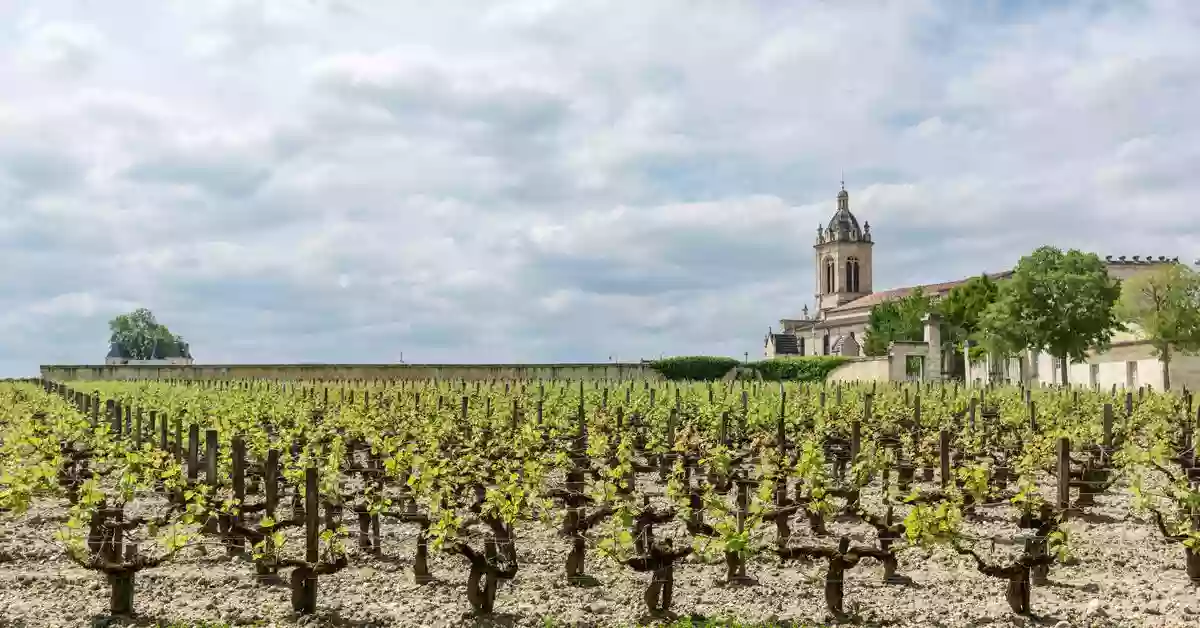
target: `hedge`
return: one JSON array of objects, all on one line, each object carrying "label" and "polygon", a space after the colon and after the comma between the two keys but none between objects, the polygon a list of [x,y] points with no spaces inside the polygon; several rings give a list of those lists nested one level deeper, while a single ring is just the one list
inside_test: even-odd
[{"label": "hedge", "polygon": [[822,382],[836,368],[849,360],[843,356],[831,356],[819,355],[776,358],[751,363],[749,367],[761,374],[764,380],[779,381]]},{"label": "hedge", "polygon": [[[844,356],[797,356],[792,357],[768,359],[749,363],[744,367],[759,373],[764,380],[814,382],[824,381],[830,372],[848,360]],[[721,379],[732,369],[744,364],[738,359],[716,356],[679,356],[653,361],[649,366],[669,380],[711,381]]]},{"label": "hedge", "polygon": [[679,356],[652,361],[649,366],[669,380],[716,380],[721,378],[733,368],[741,364],[739,360],[727,357],[711,356]]}]

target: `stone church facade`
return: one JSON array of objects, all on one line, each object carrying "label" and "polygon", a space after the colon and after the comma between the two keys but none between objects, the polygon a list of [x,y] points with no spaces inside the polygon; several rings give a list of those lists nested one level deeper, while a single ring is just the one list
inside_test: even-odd
[{"label": "stone church facade", "polygon": [[[873,283],[873,239],[869,222],[860,223],[849,207],[849,194],[844,188],[837,194],[837,209],[827,224],[818,227],[814,246],[814,301],[817,309],[812,313],[806,305],[798,317],[781,319],[778,328],[769,330],[764,340],[765,358],[813,355],[861,356],[863,342],[871,309],[879,303],[903,297],[918,289],[936,299],[945,295],[953,288],[968,281],[969,277],[946,282],[875,291]],[[1047,356],[1030,353],[1019,360],[1020,364],[988,366],[985,370],[991,374],[1005,373],[1002,378],[1051,382],[1058,369]],[[1119,360],[1115,350],[1128,351],[1136,345],[1139,360],[1146,360],[1144,344],[1134,332],[1120,332],[1114,339],[1114,355],[1095,356],[1088,364],[1072,365],[1072,375],[1081,375],[1085,381],[1099,382],[1097,373],[1104,371],[1096,364]],[[1174,263],[1179,263],[1179,258],[1133,256],[1129,261],[1123,256],[1115,259],[1111,257],[1104,258],[1109,274],[1119,279]],[[1012,270],[987,274],[995,281],[1012,276]],[[1123,357],[1121,367],[1136,373],[1136,366],[1128,365],[1129,357]],[[942,356],[941,362],[948,362],[949,356]]]},{"label": "stone church facade", "polygon": [[[936,297],[942,296],[969,278],[955,281],[875,291],[873,283],[873,239],[869,222],[860,223],[849,207],[849,194],[844,188],[837,194],[837,209],[827,224],[818,227],[814,247],[815,289],[814,300],[817,309],[812,313],[806,305],[799,317],[780,319],[780,328],[769,330],[764,343],[764,357],[815,355],[859,356],[871,309],[879,303],[904,296],[919,288],[926,294]],[[994,280],[1010,276],[1010,272],[990,274]]]}]

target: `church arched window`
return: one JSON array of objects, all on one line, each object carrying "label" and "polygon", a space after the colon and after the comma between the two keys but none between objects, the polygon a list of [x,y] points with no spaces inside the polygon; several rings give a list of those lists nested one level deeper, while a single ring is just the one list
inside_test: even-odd
[{"label": "church arched window", "polygon": [[836,279],[835,274],[835,266],[834,261],[830,258],[826,258],[825,263],[824,289],[823,292],[827,294],[835,292],[835,283]]},{"label": "church arched window", "polygon": [[849,257],[846,262],[845,285],[847,291],[856,293],[860,291],[860,285],[859,281],[860,275],[859,263],[856,257]]}]

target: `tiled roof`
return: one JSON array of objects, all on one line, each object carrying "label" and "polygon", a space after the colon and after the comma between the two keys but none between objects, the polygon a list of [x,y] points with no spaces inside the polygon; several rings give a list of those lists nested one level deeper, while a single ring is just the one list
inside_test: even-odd
[{"label": "tiled roof", "polygon": [[[945,294],[955,287],[968,281],[973,277],[969,277],[953,281],[898,288],[870,294],[833,308],[828,311],[839,312],[862,308],[868,308],[888,300],[900,298],[906,296],[913,291],[919,288],[927,295],[935,296]],[[1013,274],[1012,270],[1003,272],[986,274],[990,279],[997,280],[1009,277]]]}]

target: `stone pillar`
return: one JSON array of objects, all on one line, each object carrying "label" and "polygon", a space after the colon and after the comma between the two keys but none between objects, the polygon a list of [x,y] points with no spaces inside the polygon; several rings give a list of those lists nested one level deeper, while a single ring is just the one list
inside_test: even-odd
[{"label": "stone pillar", "polygon": [[963,344],[964,374],[964,381],[967,386],[973,385],[972,372],[972,365],[970,357],[971,340],[966,340]]},{"label": "stone pillar", "polygon": [[894,342],[889,345],[888,354],[888,381],[905,381],[906,377],[906,355],[902,352],[898,352]]},{"label": "stone pillar", "polygon": [[940,325],[941,319],[940,315],[931,312],[924,317],[924,340],[928,347],[928,351],[924,367],[924,379],[932,381],[941,381],[943,377],[943,359],[940,331]]}]

